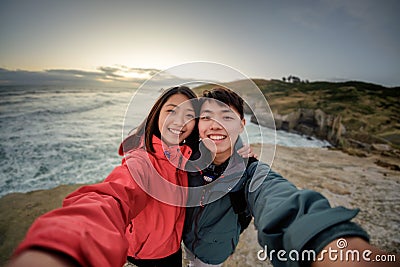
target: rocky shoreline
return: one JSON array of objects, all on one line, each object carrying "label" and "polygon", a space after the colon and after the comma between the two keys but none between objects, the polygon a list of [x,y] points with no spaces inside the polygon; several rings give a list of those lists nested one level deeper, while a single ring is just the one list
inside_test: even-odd
[{"label": "rocky shoreline", "polygon": [[[395,165],[400,165],[400,159],[385,157],[384,155],[370,154],[365,157],[352,156],[341,151],[324,148],[299,148],[277,147],[272,168],[300,188],[312,189],[320,192],[328,198],[333,206],[342,205],[351,208],[360,208],[361,210],[355,221],[359,223],[367,230],[371,237],[371,243],[391,253],[400,253],[400,234],[398,230],[400,226],[400,171],[378,165],[377,162],[390,162]],[[63,185],[53,189],[36,191],[28,193],[16,193],[5,196],[0,199],[0,266],[4,265],[15,247],[20,241],[35,218],[43,213],[60,206],[64,197],[70,192],[76,189],[80,185]],[[266,262],[257,259],[257,252],[262,248],[258,245],[255,227],[251,225],[242,235],[237,250],[224,265],[229,267],[242,266],[268,266]],[[258,154],[261,149],[261,145],[256,145],[255,149]],[[266,160],[266,156],[262,155],[262,159]]]},{"label": "rocky shoreline", "polygon": [[[339,148],[348,153],[357,153],[360,157],[369,153],[384,154],[390,157],[395,157],[400,159],[400,150],[386,140],[369,135],[360,133],[349,136],[346,132],[346,128],[343,124],[341,115],[336,116],[327,114],[320,109],[310,109],[300,108],[288,114],[283,115],[278,113],[269,113],[256,108],[252,111],[249,107],[247,111],[251,116],[251,122],[266,127],[277,130],[281,130],[307,136],[311,138],[313,137],[327,141],[335,147]],[[394,167],[400,170],[400,164]],[[356,140],[353,135],[359,136]]]}]

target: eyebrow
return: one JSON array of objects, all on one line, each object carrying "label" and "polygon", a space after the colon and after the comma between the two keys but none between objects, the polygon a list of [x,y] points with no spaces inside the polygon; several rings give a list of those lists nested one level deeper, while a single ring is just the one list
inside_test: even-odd
[{"label": "eyebrow", "polygon": [[[165,105],[166,107],[170,106],[174,108],[180,108],[179,105],[174,104],[170,103],[170,104]],[[192,108],[188,108],[185,110],[189,111],[193,111],[194,113],[194,109]]]},{"label": "eyebrow", "polygon": [[[234,111],[230,109],[225,109],[220,112],[224,113],[234,113]],[[200,112],[202,113],[214,113],[214,111],[207,109],[205,109]]]}]

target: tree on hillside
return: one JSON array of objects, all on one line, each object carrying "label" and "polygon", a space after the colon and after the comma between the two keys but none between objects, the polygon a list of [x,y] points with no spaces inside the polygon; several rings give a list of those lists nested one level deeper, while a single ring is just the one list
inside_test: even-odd
[{"label": "tree on hillside", "polygon": [[[281,79],[285,82],[294,83],[304,83],[304,81],[303,81],[298,77],[293,75],[289,75],[286,79],[286,77],[284,77]],[[308,80],[306,80],[306,83],[308,83]]]}]

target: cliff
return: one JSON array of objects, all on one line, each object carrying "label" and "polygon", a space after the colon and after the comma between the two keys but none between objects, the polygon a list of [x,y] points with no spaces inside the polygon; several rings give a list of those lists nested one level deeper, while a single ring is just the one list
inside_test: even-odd
[{"label": "cliff", "polygon": [[254,81],[265,96],[276,118],[277,123],[286,122],[298,124],[289,129],[305,134],[309,134],[332,141],[336,146],[353,146],[351,139],[370,145],[374,143],[386,144],[393,148],[400,148],[400,87],[389,88],[378,85],[356,81],[339,83],[323,82],[301,82],[291,83],[275,80],[268,81],[259,79]]}]

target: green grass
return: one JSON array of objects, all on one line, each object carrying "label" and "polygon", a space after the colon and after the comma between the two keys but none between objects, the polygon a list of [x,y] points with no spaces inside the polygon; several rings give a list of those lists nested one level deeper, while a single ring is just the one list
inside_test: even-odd
[{"label": "green grass", "polygon": [[[342,122],[348,131],[349,138],[356,137],[361,130],[363,136],[371,136],[371,141],[377,140],[372,137],[378,135],[396,146],[400,146],[400,141],[396,134],[399,129],[400,119],[400,87],[386,87],[370,83],[356,81],[342,82],[335,83],[322,81],[303,83],[290,83],[279,80],[274,80],[252,79],[259,88],[266,98],[272,110],[276,111],[280,114],[287,114],[301,108],[317,109],[318,108],[330,115],[342,115]],[[205,89],[209,89],[214,86],[202,86],[196,89],[198,93]],[[246,92],[247,88],[243,88],[243,92]],[[390,133],[397,132],[394,136]]]}]

